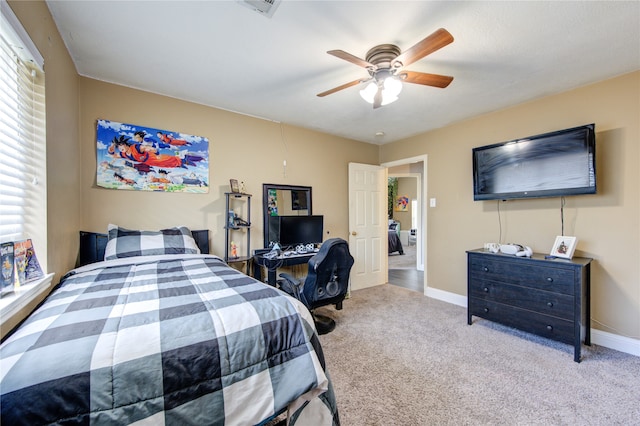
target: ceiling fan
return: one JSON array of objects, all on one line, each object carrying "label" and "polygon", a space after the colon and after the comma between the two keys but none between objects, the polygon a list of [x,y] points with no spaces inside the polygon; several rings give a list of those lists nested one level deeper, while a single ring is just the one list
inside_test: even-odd
[{"label": "ceiling fan", "polygon": [[453,42],[454,38],[447,30],[440,28],[410,48],[402,52],[398,46],[391,44],[382,44],[374,47],[368,51],[364,60],[342,50],[332,50],[327,53],[367,69],[370,77],[352,81],[318,94],[317,96],[322,97],[359,84],[369,82],[367,86],[360,92],[362,97],[373,105],[374,109],[395,101],[402,87],[402,82],[445,88],[451,83],[454,77],[404,70],[405,67]]}]

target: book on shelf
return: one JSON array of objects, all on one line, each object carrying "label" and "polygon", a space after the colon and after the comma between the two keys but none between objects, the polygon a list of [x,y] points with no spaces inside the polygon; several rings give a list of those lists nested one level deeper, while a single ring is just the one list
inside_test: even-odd
[{"label": "book on shelf", "polygon": [[45,276],[38,261],[31,239],[28,239],[14,242],[14,259],[18,286],[30,282]]},{"label": "book on shelf", "polygon": [[15,279],[14,256],[14,242],[6,242],[1,244],[0,245],[1,277],[0,278],[0,296],[13,292],[15,288]]}]

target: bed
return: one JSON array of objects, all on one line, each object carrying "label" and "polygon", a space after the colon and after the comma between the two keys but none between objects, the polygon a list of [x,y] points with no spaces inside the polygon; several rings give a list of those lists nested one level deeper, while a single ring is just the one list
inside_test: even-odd
[{"label": "bed", "polygon": [[228,266],[217,256],[208,254],[208,232],[179,227],[155,232],[127,230],[110,225],[108,234],[82,233],[80,263],[84,264],[66,274],[52,293],[0,346],[0,389],[1,423],[9,425],[63,424],[212,425],[263,425],[280,421],[285,415],[289,424],[339,425],[337,406],[319,342],[309,311],[295,299]]},{"label": "bed", "polygon": [[403,247],[400,239],[398,229],[397,230],[398,222],[394,222],[389,224],[388,235],[388,254],[391,254],[397,251],[400,255],[404,255]]}]

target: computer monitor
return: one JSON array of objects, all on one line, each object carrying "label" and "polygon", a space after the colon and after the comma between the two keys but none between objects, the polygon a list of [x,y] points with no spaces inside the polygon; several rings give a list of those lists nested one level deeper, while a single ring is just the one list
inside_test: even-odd
[{"label": "computer monitor", "polygon": [[309,216],[273,216],[269,218],[269,229],[270,243],[278,242],[282,248],[289,246],[295,246],[299,244],[321,244],[323,239],[323,215],[311,215]]}]

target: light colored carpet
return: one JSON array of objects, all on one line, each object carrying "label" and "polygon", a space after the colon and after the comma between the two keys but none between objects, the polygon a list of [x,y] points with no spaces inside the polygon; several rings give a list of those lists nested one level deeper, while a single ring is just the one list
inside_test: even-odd
[{"label": "light colored carpet", "polygon": [[582,346],[582,363],[573,362],[573,347],[523,333],[474,317],[474,325],[467,325],[465,308],[432,299],[406,289],[389,284],[352,292],[340,312],[330,307],[317,309],[337,320],[337,328],[332,332],[320,337],[338,401],[341,421],[343,426],[379,425],[640,425],[640,358],[597,346]]}]

